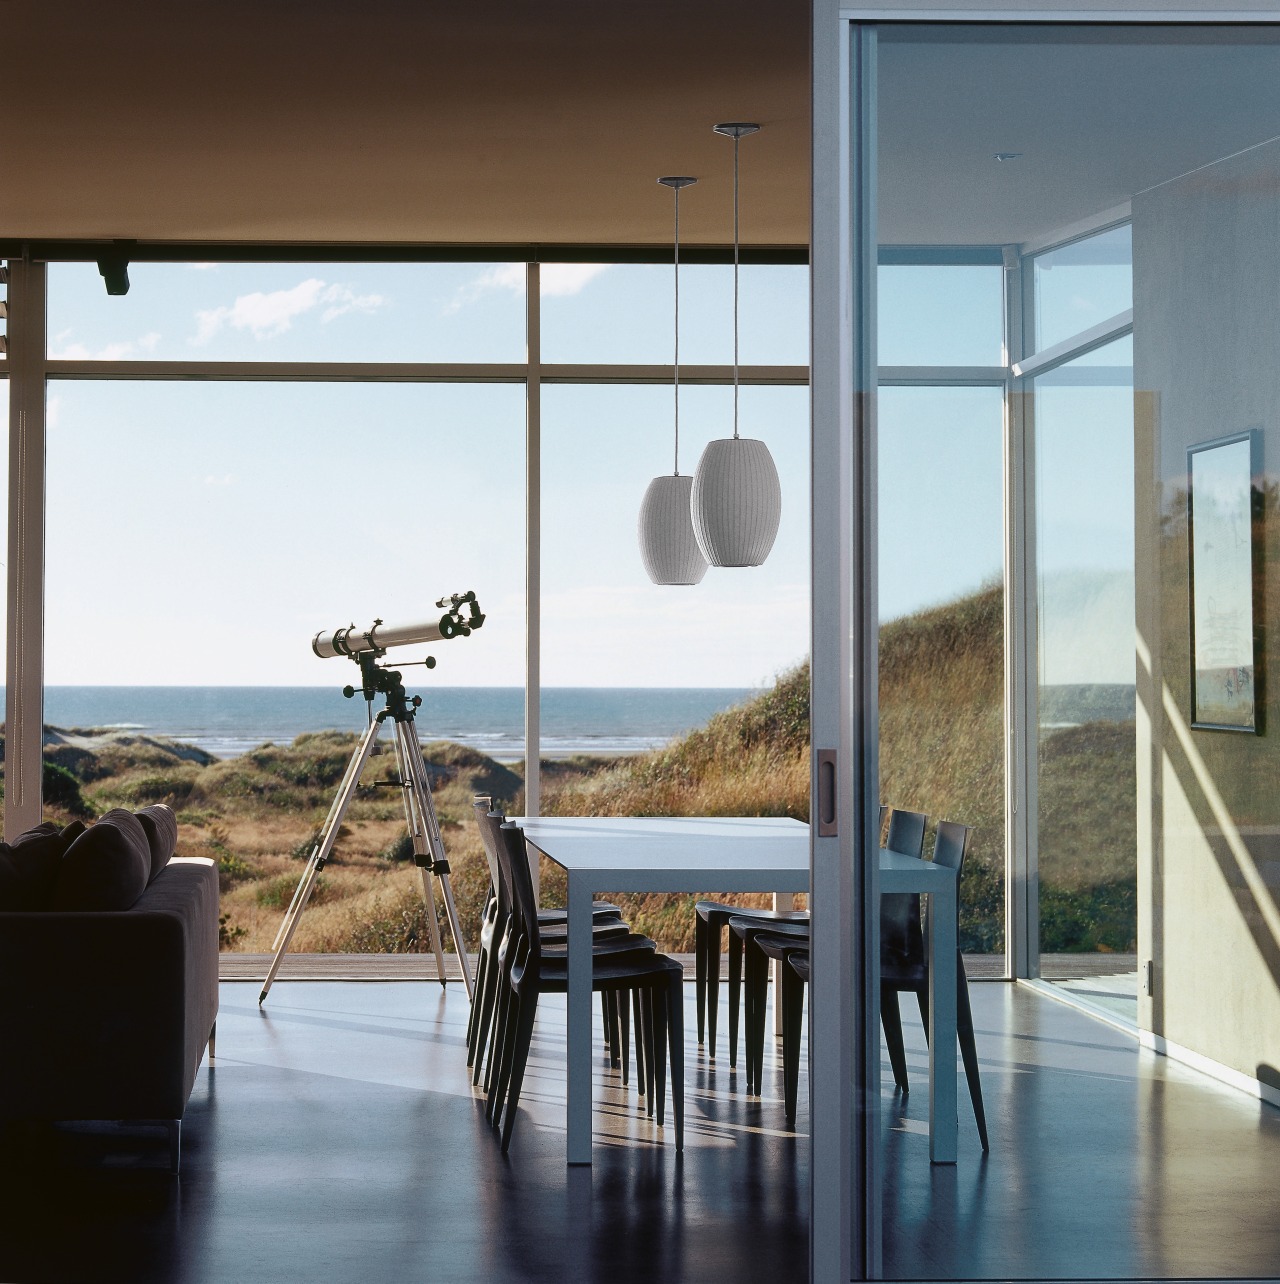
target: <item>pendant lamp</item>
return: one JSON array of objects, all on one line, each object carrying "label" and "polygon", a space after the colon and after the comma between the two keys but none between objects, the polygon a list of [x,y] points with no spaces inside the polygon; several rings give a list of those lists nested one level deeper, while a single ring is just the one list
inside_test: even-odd
[{"label": "pendant lamp", "polygon": [[713,130],[734,140],[734,437],[710,441],[704,451],[695,472],[691,495],[693,528],[700,548],[711,566],[744,567],[762,565],[774,544],[781,516],[781,490],[776,468],[764,441],[739,437],[739,180],[738,151],[741,138],[759,132],[758,124],[730,123],[715,125]]},{"label": "pendant lamp", "polygon": [[675,453],[673,474],[654,477],[646,490],[639,513],[638,534],[641,555],[646,572],[656,585],[693,585],[701,581],[707,569],[707,562],[698,545],[691,522],[691,493],[694,478],[679,474],[679,191],[697,181],[691,177],[662,177],[658,182],[673,189],[675,210],[675,307],[674,386]]}]

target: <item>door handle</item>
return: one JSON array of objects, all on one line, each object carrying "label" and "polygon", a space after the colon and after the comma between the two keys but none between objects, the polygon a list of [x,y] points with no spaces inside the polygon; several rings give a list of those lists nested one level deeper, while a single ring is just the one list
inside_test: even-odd
[{"label": "door handle", "polygon": [[819,750],[817,755],[818,777],[818,799],[817,832],[819,837],[838,837],[837,778],[836,767],[837,763],[837,750]]}]

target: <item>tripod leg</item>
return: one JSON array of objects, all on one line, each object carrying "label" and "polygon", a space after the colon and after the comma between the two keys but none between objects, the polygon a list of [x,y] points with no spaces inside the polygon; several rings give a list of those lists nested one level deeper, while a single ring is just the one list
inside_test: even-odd
[{"label": "tripod leg", "polygon": [[[422,757],[420,744],[413,723],[396,724],[401,737],[401,779],[409,784],[426,846],[432,861],[432,871],[439,882],[450,934],[469,999],[474,1002],[474,984],[467,962],[463,933],[449,877],[449,868]],[[436,949],[442,985],[445,979],[443,958],[439,943],[434,898],[424,883],[428,901],[428,921],[433,930],[433,945]],[[415,768],[406,774],[405,769],[409,764]]]},{"label": "tripod leg", "polygon": [[[315,863],[320,850],[324,836],[331,831],[336,833],[340,820],[335,824],[335,818],[340,804],[345,812],[344,799],[348,797],[354,783],[352,779],[353,771],[357,782],[368,755],[362,756],[358,747],[347,766],[328,814],[318,833],[309,858],[309,864]],[[273,952],[278,949],[290,923],[300,911],[299,903],[306,880],[305,874],[297,887],[271,947]]]},{"label": "tripod leg", "polygon": [[438,977],[442,986],[446,985],[447,977],[438,918],[430,876],[430,865],[439,853],[432,843],[422,796],[425,786],[420,746],[409,722],[396,722],[395,727],[396,749],[407,826],[414,846],[415,858],[421,873],[423,895],[430,941],[437,963]]},{"label": "tripod leg", "polygon": [[288,913],[277,936],[274,955],[259,998],[259,1006],[265,1001],[314,887],[318,875],[326,863],[361,774],[370,756],[381,725],[375,720],[369,726],[354,752],[341,786],[295,894]]}]

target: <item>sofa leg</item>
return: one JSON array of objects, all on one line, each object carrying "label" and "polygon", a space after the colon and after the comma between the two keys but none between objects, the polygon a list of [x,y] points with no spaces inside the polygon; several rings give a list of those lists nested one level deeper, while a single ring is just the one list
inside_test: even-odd
[{"label": "sofa leg", "polygon": [[179,1173],[180,1161],[181,1129],[181,1119],[166,1121],[169,1142],[170,1172],[175,1175]]},{"label": "sofa leg", "polygon": [[211,1029],[207,1046],[209,1059],[211,1062],[215,1059],[216,1051],[216,1020]]}]

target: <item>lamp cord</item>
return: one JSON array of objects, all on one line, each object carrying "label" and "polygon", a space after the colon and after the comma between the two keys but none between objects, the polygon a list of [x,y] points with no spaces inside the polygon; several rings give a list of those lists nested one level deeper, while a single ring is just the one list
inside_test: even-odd
[{"label": "lamp cord", "polygon": [[674,476],[679,477],[678,461],[679,451],[679,212],[680,186],[674,186],[675,227],[674,232],[674,373],[674,421],[675,431]]},{"label": "lamp cord", "polygon": [[739,153],[740,135],[734,134],[734,192],[733,196],[734,214],[733,225],[734,247],[734,297],[733,302],[734,324],[734,405],[733,411],[734,425],[733,437],[736,441],[739,437]]}]

